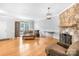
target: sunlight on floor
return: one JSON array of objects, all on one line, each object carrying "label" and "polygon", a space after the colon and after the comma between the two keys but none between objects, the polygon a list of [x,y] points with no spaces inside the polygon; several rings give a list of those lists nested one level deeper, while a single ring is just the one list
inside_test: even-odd
[{"label": "sunlight on floor", "polygon": [[[19,47],[20,55],[23,56],[27,54],[24,52],[28,52],[28,51],[30,48],[30,44],[29,43],[25,43],[25,45],[21,36],[19,42]],[[35,42],[35,44],[36,44],[36,43]]]}]

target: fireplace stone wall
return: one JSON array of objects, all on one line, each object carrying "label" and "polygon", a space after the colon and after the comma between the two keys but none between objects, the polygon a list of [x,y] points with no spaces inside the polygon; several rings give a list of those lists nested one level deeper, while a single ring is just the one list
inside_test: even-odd
[{"label": "fireplace stone wall", "polygon": [[[68,34],[72,35],[72,43],[77,42],[75,41],[79,41],[79,3],[77,3],[75,4],[61,13],[59,16],[60,20],[60,34],[63,33],[70,33]],[[78,16],[76,18],[75,16],[78,14]]]}]

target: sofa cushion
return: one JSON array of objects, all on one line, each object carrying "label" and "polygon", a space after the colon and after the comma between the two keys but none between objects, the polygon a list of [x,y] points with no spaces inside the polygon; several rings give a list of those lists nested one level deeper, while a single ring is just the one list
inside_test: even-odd
[{"label": "sofa cushion", "polygon": [[68,48],[70,49],[68,49],[66,54],[70,56],[79,56],[79,41],[78,41],[74,43]]},{"label": "sofa cushion", "polygon": [[68,50],[63,47],[57,44],[53,44],[55,45],[51,45],[46,48],[47,55],[48,54],[53,55],[57,55],[57,56],[61,55],[62,56],[66,54],[64,53]]}]

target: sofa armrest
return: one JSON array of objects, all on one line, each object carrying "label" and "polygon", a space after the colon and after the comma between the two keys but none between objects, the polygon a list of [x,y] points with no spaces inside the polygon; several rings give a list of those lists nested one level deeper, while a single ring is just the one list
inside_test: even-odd
[{"label": "sofa armrest", "polygon": [[53,50],[49,50],[49,52],[48,56],[66,56],[66,54],[61,52],[56,51],[52,49]]},{"label": "sofa armrest", "polygon": [[66,54],[67,49],[57,44],[53,44],[55,45],[49,45],[49,46],[45,48],[45,51],[48,56],[65,56]]}]

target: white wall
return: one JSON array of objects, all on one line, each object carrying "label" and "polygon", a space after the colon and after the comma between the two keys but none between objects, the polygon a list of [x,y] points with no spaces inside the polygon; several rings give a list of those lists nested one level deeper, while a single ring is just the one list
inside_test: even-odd
[{"label": "white wall", "polygon": [[7,38],[13,38],[14,36],[14,28],[15,30],[14,25],[14,21],[11,17],[7,16],[0,16],[0,39]]},{"label": "white wall", "polygon": [[9,35],[6,35],[10,38],[13,38],[15,35],[15,19],[12,17],[8,17],[10,18],[6,18],[8,19],[7,24],[7,29],[8,33],[7,34]]},{"label": "white wall", "polygon": [[0,38],[4,38],[7,37],[7,31],[6,26],[7,28],[6,24],[8,24],[4,21],[0,20]]},{"label": "white wall", "polygon": [[44,31],[55,32],[54,36],[57,38],[59,38],[59,17],[57,15],[56,17],[51,19],[51,20],[44,19],[36,21],[35,22],[35,29],[37,30]]}]

